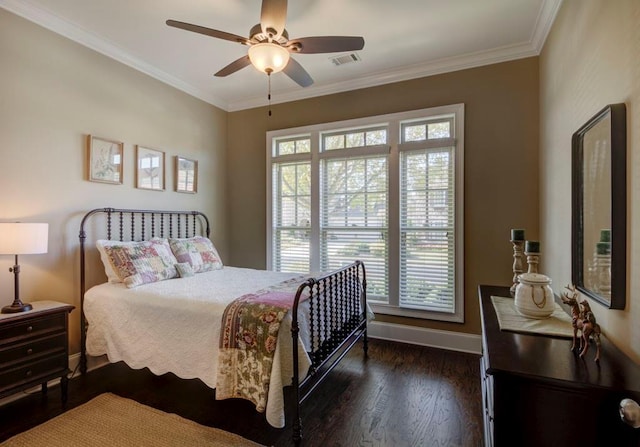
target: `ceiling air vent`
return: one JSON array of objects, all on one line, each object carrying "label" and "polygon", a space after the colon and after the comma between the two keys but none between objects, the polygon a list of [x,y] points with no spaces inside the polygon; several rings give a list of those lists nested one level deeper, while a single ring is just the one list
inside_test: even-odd
[{"label": "ceiling air vent", "polygon": [[338,66],[354,62],[360,61],[361,59],[359,55],[355,53],[349,53],[351,54],[346,54],[330,58],[331,61],[334,65]]}]

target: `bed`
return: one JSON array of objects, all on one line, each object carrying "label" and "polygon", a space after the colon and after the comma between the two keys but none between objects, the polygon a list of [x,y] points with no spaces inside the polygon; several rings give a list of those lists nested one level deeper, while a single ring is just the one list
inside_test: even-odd
[{"label": "bed", "polygon": [[[184,379],[198,378],[215,391],[216,399],[238,397],[250,399],[272,427],[286,426],[284,387],[292,386],[291,412],[294,444],[298,445],[302,438],[301,405],[317,386],[358,341],[362,340],[365,357],[367,353],[367,319],[371,316],[366,300],[366,275],[364,266],[359,260],[328,273],[315,275],[274,272],[224,266],[210,240],[210,225],[207,216],[197,211],[170,211],[100,208],[89,211],[83,218],[80,227],[81,373],[87,373],[87,357],[106,355],[110,362],[123,361],[135,369],[146,368],[158,375],[171,372]],[[154,254],[143,266],[118,277],[122,270],[131,269],[131,249]],[[98,251],[108,280],[104,282],[96,280],[102,276],[88,267],[99,264],[88,262],[90,256],[97,258]],[[100,250],[90,250],[96,244]]]}]

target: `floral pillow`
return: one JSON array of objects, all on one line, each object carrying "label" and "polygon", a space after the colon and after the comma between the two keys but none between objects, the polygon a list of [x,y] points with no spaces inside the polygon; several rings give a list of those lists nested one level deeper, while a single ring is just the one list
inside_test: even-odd
[{"label": "floral pillow", "polygon": [[183,239],[169,239],[169,244],[178,263],[190,263],[194,273],[199,273],[223,268],[223,264],[217,251],[210,240],[201,236]]},{"label": "floral pillow", "polygon": [[120,283],[122,282],[120,278],[111,265],[108,254],[104,248],[108,246],[119,245],[123,246],[126,245],[133,245],[139,242],[123,242],[111,240],[96,240],[96,246],[100,255],[101,260],[105,269],[105,273],[109,283]]},{"label": "floral pillow", "polygon": [[174,278],[178,275],[175,265],[177,261],[171,250],[169,243],[166,239],[155,239],[150,241],[136,242],[132,243],[110,244],[103,247],[110,265],[119,278],[129,289],[143,284]]}]

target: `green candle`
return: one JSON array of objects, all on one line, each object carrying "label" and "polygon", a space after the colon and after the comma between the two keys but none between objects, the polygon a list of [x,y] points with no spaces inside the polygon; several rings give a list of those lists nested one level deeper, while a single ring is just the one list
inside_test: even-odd
[{"label": "green candle", "polygon": [[514,241],[524,241],[525,238],[524,229],[511,229],[511,240]]},{"label": "green candle", "polygon": [[525,253],[539,253],[540,251],[540,245],[539,241],[528,241],[528,239],[525,243]]},{"label": "green candle", "polygon": [[602,229],[600,232],[600,242],[611,242],[611,230],[609,229]]},{"label": "green candle", "polygon": [[611,253],[611,247],[610,242],[598,242],[596,245],[597,254],[600,255],[610,255]]}]

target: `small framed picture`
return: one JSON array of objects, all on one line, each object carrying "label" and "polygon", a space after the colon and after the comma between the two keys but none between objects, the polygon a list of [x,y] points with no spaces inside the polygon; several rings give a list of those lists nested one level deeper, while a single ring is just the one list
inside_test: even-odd
[{"label": "small framed picture", "polygon": [[145,189],[161,191],[165,190],[165,153],[162,151],[137,145],[136,148],[136,187],[140,189]]},{"label": "small framed picture", "polygon": [[197,193],[198,168],[198,164],[197,160],[188,159],[180,156],[175,156],[175,181],[176,183],[175,188],[177,192],[188,193]]},{"label": "small framed picture", "polygon": [[123,180],[123,143],[90,135],[89,134],[87,139],[88,163],[88,178],[90,181],[114,184],[122,184]]}]

